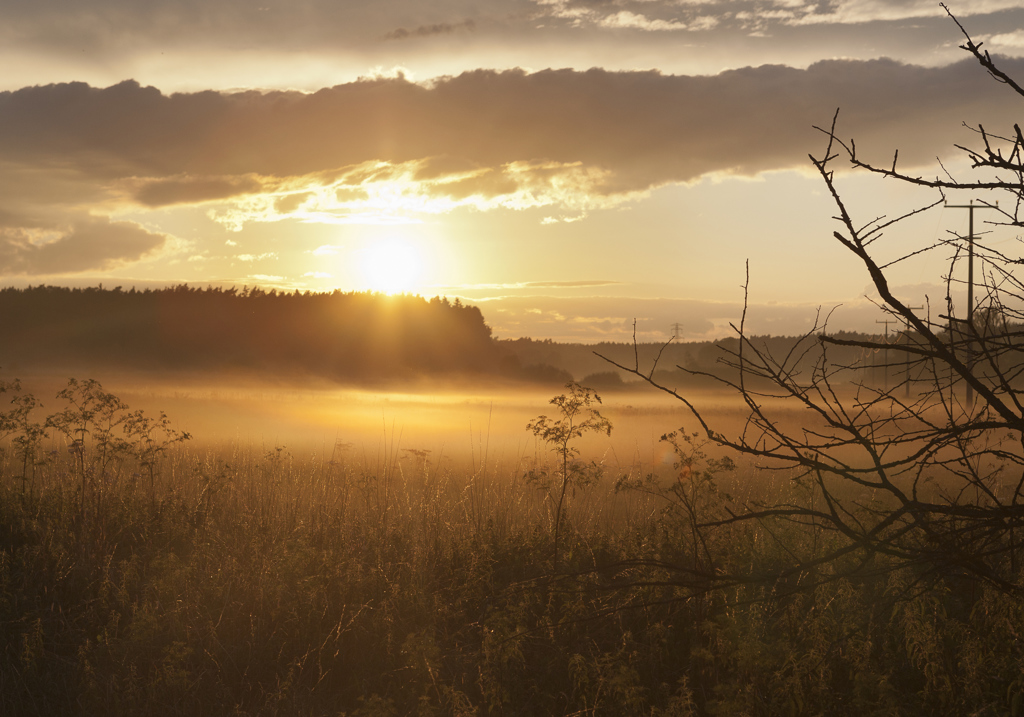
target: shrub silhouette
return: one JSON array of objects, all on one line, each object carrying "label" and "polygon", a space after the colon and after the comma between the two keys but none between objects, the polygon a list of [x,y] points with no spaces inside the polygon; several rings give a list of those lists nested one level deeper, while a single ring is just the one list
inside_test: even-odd
[{"label": "shrub silhouette", "polygon": [[[574,443],[589,432],[611,434],[612,426],[609,420],[602,416],[596,406],[601,404],[600,396],[591,389],[571,381],[565,385],[567,392],[554,397],[548,402],[558,409],[559,417],[550,418],[544,414],[527,423],[527,430],[546,443],[559,459],[560,467],[554,478],[554,490],[557,494],[553,543],[553,565],[556,572],[559,566],[560,531],[562,524],[567,489],[586,487],[600,476],[599,466],[593,462],[588,464],[578,461],[580,450]],[[534,482],[546,483],[547,475],[542,472],[534,472],[528,477]]]}]

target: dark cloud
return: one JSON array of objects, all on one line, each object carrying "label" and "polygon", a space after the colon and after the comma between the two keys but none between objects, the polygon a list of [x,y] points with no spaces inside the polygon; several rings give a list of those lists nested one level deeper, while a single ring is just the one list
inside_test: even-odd
[{"label": "dark cloud", "polygon": [[22,228],[0,228],[0,273],[7,276],[18,275],[42,275],[62,273],[77,273],[94,270],[106,270],[128,262],[135,261],[161,247],[166,240],[166,236],[152,233],[136,224],[127,222],[113,222],[103,218],[81,218],[68,227],[50,230],[33,230]]},{"label": "dark cloud", "polygon": [[135,194],[135,199],[143,205],[154,207],[176,204],[195,203],[228,198],[243,194],[256,192],[263,188],[261,184],[253,178],[199,178],[168,179],[145,182]]},{"label": "dark cloud", "polygon": [[[70,165],[105,176],[141,171],[151,176],[296,175],[374,160],[400,162],[444,155],[484,167],[529,160],[579,161],[625,174],[624,183],[692,179],[711,171],[734,170],[746,173],[803,163],[811,123],[827,122],[835,106],[843,107],[843,127],[860,137],[901,143],[909,160],[931,158],[935,133],[947,134],[964,119],[1011,116],[1016,98],[992,81],[970,60],[945,68],[921,68],[882,60],[820,62],[805,70],[774,66],[734,70],[710,77],[665,76],[655,72],[627,72],[552,70],[537,73],[477,71],[438,81],[428,89],[401,78],[365,80],[306,94],[283,92],[164,94],[130,81],[101,90],[80,84],[54,85],[0,93],[0,148],[7,157]],[[1006,69],[1020,76],[1024,63],[1015,60]]]},{"label": "dark cloud", "polygon": [[458,31],[471,31],[475,30],[475,21],[469,19],[458,23],[438,23],[427,25],[422,25],[411,30],[404,28],[399,28],[384,35],[384,39],[389,40],[401,40],[451,34]]},{"label": "dark cloud", "polygon": [[[808,165],[807,153],[822,150],[822,138],[811,126],[827,124],[839,106],[841,135],[857,137],[858,147],[881,163],[898,147],[905,167],[934,161],[935,150],[975,139],[959,127],[963,121],[982,122],[992,129],[1009,126],[1018,114],[1017,98],[993,81],[971,60],[940,69],[877,61],[822,61],[805,70],[779,66],[746,68],[704,77],[662,75],[657,72],[571,71],[473,71],[422,86],[401,78],[378,78],[341,85],[310,94],[279,92],[165,94],[130,81],[100,89],[77,83],[32,87],[0,94],[0,160],[12,168],[5,181],[28,187],[64,186],[50,201],[62,203],[68,185],[81,185],[83,194],[106,187],[147,206],[222,199],[260,190],[281,178],[319,176],[318,182],[346,167],[346,186],[396,177],[401,163],[414,163],[440,196],[499,195],[518,187],[552,187],[572,173],[578,190],[604,196],[693,180],[714,172],[751,175],[764,171]],[[1004,61],[1006,71],[1024,76],[1023,61]]]}]

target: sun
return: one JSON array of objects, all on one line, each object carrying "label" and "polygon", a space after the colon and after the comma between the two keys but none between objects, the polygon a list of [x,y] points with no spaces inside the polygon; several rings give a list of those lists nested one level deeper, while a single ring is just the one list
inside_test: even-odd
[{"label": "sun", "polygon": [[416,286],[421,276],[423,265],[422,257],[416,245],[409,241],[399,238],[387,238],[374,241],[363,249],[359,264],[360,274],[366,287],[371,290],[389,294],[410,293]]}]

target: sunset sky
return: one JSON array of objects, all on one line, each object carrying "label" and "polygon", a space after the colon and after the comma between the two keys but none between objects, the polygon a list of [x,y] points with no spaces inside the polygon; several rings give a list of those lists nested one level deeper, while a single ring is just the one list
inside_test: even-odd
[{"label": "sunset sky", "polygon": [[[235,0],[0,0],[0,251],[4,285],[255,285],[286,290],[382,290],[457,297],[479,306],[497,335],[588,342],[631,339],[666,340],[677,321],[686,340],[722,336],[739,317],[746,260],[750,267],[750,328],[759,333],[794,334],[811,327],[817,308],[839,308],[833,327],[871,329],[882,315],[865,300],[869,278],[832,238],[834,208],[807,158],[826,146],[813,125],[827,125],[838,107],[840,135],[854,137],[865,156],[887,166],[897,148],[903,169],[934,177],[937,155],[955,176],[968,168],[953,145],[976,143],[962,122],[1002,131],[1020,119],[1021,99],[995,82],[960,48],[961,32],[934,0],[795,0],[519,0],[495,1]],[[1019,0],[949,0],[950,10],[1011,74],[1024,80],[1024,3]],[[839,186],[863,222],[929,201],[931,193],[844,171]],[[905,251],[966,227],[966,211],[939,208],[886,237],[882,253]],[[896,269],[897,294],[915,304],[941,300],[946,256],[935,254]],[[991,240],[1017,254],[1016,233],[997,228]]]}]

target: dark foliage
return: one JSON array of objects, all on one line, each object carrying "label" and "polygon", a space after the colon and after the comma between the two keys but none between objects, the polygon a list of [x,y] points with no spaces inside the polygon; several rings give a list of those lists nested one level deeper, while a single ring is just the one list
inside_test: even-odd
[{"label": "dark foliage", "polygon": [[66,369],[102,366],[154,369],[243,369],[316,375],[334,379],[349,380],[413,377],[420,374],[494,371],[496,351],[479,308],[446,299],[361,293],[283,293],[253,289],[194,288],[184,285],[161,290],[74,289],[45,286],[0,290],[0,323],[6,336],[0,354],[3,366],[51,366]]}]

